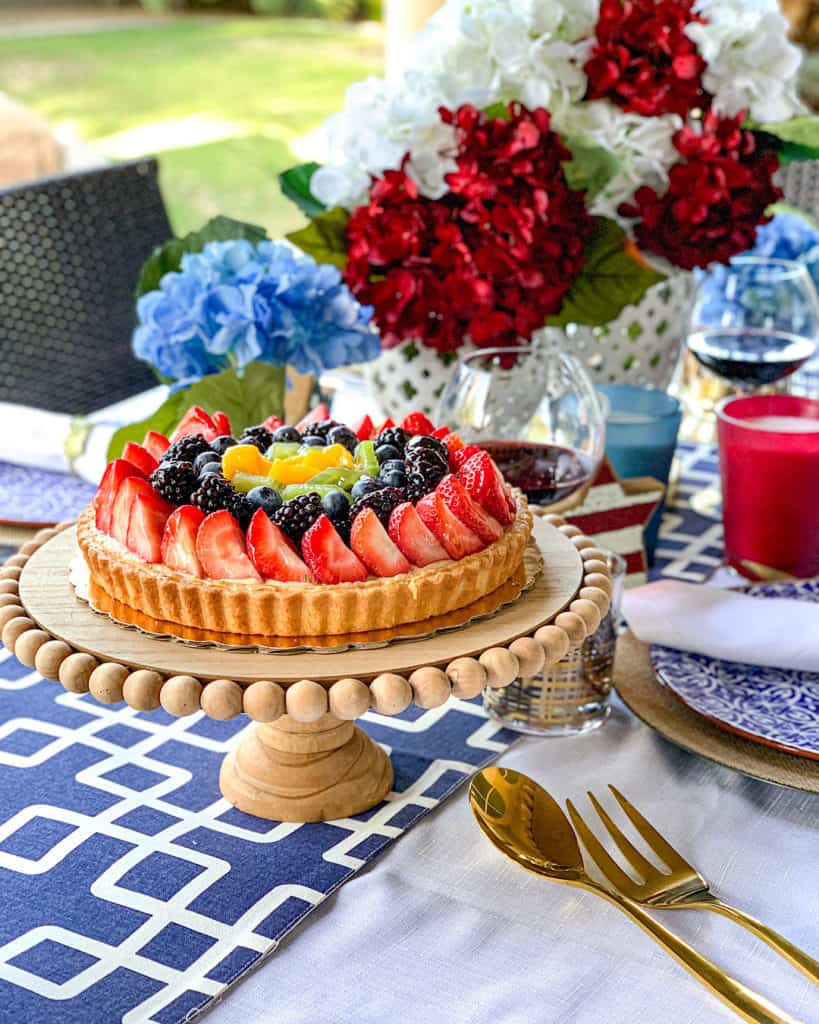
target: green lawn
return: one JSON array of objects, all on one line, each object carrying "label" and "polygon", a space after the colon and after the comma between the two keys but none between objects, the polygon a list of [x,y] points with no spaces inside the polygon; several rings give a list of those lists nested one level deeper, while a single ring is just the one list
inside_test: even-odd
[{"label": "green lawn", "polygon": [[155,151],[160,158],[163,190],[175,230],[184,233],[218,212],[261,223],[275,236],[301,223],[302,217],[280,194],[275,175],[298,159],[290,148],[340,106],[347,85],[368,74],[379,74],[382,62],[381,42],[361,29],[322,22],[252,18],[183,18],[160,26],[48,37],[0,39],[0,90],[35,108],[53,125],[66,127],[78,138],[117,160]]}]

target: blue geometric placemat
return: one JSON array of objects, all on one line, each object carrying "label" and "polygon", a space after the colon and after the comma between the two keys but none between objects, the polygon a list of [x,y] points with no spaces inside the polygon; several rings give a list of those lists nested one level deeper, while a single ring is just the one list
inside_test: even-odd
[{"label": "blue geometric placemat", "polygon": [[89,503],[97,488],[72,475],[0,462],[0,522],[26,524],[52,524],[76,517],[85,505]]},{"label": "blue geometric placemat", "polygon": [[[0,650],[0,1024],[143,1024],[173,1024],[192,1019],[252,967],[275,950],[283,937],[318,904],[445,798],[478,767],[496,758],[516,737],[486,718],[479,702],[454,701],[430,712],[413,707],[397,719],[368,714],[359,724],[391,752],[396,789],[382,806],[350,820],[308,825],[274,824],[241,813],[219,797],[218,772],[222,757],[247,721],[218,722],[199,715],[177,720],[160,711],[140,714],[124,706],[108,707],[44,681]],[[698,489],[716,480],[718,468],[714,449],[680,445],[681,474],[673,504],[666,510],[653,574],[700,581],[722,562],[722,526],[693,512],[687,500]],[[64,499],[54,521],[71,516]],[[60,474],[58,491],[77,481]]]},{"label": "blue geometric placemat", "polygon": [[138,713],[124,706],[108,707],[45,681],[0,649],[0,1019],[9,1024],[142,1024],[177,1024],[194,1016],[275,947],[304,916],[462,783],[477,767],[497,757],[516,736],[486,718],[479,702],[452,701],[445,707],[427,711],[414,707],[397,719],[368,714],[360,724],[390,752],[395,773],[394,791],[384,804],[354,819],[305,825],[271,823],[240,812],[219,796],[218,773],[223,756],[248,719],[220,722],[198,715],[176,720],[164,712]]}]

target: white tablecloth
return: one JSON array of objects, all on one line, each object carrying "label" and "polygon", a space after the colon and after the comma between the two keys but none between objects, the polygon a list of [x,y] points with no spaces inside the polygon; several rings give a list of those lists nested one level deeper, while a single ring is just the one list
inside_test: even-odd
[{"label": "white tablecloth", "polygon": [[[737,1019],[613,907],[598,898],[530,875],[498,854],[473,823],[464,788],[310,916],[255,973],[242,982],[207,1015],[208,1024],[472,1024],[701,1024]],[[601,730],[582,737],[520,741],[501,761],[542,781],[559,800],[570,796],[583,811],[587,787],[602,790],[612,781],[700,868],[721,896],[770,924],[819,957],[819,797],[758,782],[679,750],[661,739],[616,702],[613,716]],[[680,910],[659,915],[663,921],[737,976],[804,1022],[819,1022],[819,990],[760,942],[716,914]]]}]

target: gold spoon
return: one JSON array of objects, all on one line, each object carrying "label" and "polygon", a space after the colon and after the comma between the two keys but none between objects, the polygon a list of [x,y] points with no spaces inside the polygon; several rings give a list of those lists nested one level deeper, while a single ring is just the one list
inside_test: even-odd
[{"label": "gold spoon", "polygon": [[795,1019],[732,977],[655,920],[635,902],[605,888],[586,873],[581,852],[572,826],[555,800],[540,786],[526,775],[509,769],[494,766],[478,771],[470,783],[469,797],[471,808],[483,832],[500,851],[525,868],[539,875],[598,894],[622,910],[699,981],[745,1020],[754,1024],[799,1024]]}]

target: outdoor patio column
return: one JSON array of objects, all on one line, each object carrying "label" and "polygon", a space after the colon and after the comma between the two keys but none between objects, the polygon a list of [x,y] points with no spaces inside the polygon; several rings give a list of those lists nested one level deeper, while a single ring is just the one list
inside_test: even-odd
[{"label": "outdoor patio column", "polygon": [[386,71],[388,76],[395,73],[401,64],[401,56],[408,39],[424,25],[431,14],[443,5],[443,0],[387,0],[386,9],[387,32],[386,45]]}]

